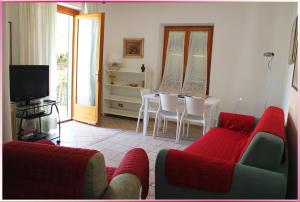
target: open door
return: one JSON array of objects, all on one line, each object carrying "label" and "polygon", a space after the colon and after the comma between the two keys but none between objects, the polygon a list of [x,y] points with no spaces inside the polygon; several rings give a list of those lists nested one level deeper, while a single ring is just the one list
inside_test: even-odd
[{"label": "open door", "polygon": [[100,124],[101,111],[100,113],[102,82],[102,66],[103,44],[103,30],[104,14],[85,14],[76,16],[74,44],[74,58],[73,65],[74,63],[73,80],[73,93],[72,118],[75,120],[90,124],[96,125]]}]

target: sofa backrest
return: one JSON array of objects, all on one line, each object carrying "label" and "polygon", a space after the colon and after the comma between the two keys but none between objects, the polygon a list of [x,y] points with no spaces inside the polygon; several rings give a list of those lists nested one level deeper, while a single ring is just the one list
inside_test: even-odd
[{"label": "sofa backrest", "polygon": [[278,169],[282,160],[284,152],[285,146],[285,137],[284,118],[284,114],[283,110],[277,107],[272,106],[267,108],[260,119],[256,126],[254,130],[249,137],[247,143],[244,148],[241,154],[239,163],[252,166],[270,170],[274,170]]}]

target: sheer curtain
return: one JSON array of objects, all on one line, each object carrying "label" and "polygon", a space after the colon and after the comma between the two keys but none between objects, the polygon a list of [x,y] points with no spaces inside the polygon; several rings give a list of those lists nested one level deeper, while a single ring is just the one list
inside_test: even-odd
[{"label": "sheer curtain", "polygon": [[98,38],[98,31],[99,27],[97,19],[80,19],[78,29],[78,74],[77,72],[78,78],[77,83],[81,83],[77,87],[77,103],[82,105],[95,106],[96,80],[97,61],[96,60],[97,56]]},{"label": "sheer curtain", "polygon": [[14,64],[33,64],[37,65],[40,64],[49,65],[50,71],[50,95],[51,99],[56,99],[56,73],[55,40],[55,32],[56,10],[56,3],[20,3],[16,5],[18,5],[19,17],[18,15],[19,25],[19,46],[17,50],[14,50],[19,57],[16,57],[16,61],[13,61]]},{"label": "sheer curtain", "polygon": [[183,75],[184,52],[184,48],[185,32],[179,31],[173,31],[169,33],[169,37],[167,50],[166,59],[164,70],[163,77],[159,90],[161,92],[168,93],[172,93],[179,94],[181,91]]},{"label": "sheer curtain", "polygon": [[205,97],[206,93],[207,77],[207,48],[208,32],[200,31],[192,31],[190,35],[189,51],[187,65],[183,87],[182,92],[184,94],[201,97]]},{"label": "sheer curtain", "polygon": [[[13,30],[13,32],[17,32],[15,40],[19,42],[17,48],[12,53],[18,57],[14,57],[13,64],[20,64],[24,65],[28,64],[35,65],[49,65],[49,73],[50,77],[49,82],[50,99],[56,99],[57,80],[56,67],[55,39],[56,11],[56,3],[35,3],[17,3],[13,5],[18,7],[18,15],[15,22],[19,24],[18,30]],[[48,131],[51,127],[49,126],[56,126],[56,119],[54,114],[52,118],[51,116],[46,123],[43,120],[43,131]]]}]

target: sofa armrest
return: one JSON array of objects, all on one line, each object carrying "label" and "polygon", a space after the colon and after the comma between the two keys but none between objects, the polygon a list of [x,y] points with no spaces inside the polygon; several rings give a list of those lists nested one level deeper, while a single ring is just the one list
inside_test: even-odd
[{"label": "sofa armrest", "polygon": [[120,174],[114,177],[109,184],[104,194],[101,198],[102,199],[139,199],[140,195],[141,183],[138,177],[132,174],[128,173],[123,173],[125,174]]},{"label": "sofa armrest", "polygon": [[148,157],[146,153],[143,149],[139,148],[135,148],[127,152],[121,162],[119,166],[115,171],[110,182],[108,191],[106,196],[110,198],[135,198],[139,196],[141,185],[142,187],[142,194],[141,196],[144,200],[147,196],[149,187],[149,162]]},{"label": "sofa armrest", "polygon": [[284,143],[282,139],[272,134],[265,132],[258,132],[253,138],[250,143],[241,156],[239,163],[268,170],[277,171],[280,166],[281,165],[284,153]]},{"label": "sofa armrest", "polygon": [[250,134],[254,129],[255,127],[255,123],[256,121],[254,116],[253,116],[238,114],[224,112],[220,112],[218,122],[218,127],[225,128],[232,130],[240,131],[246,133]]},{"label": "sofa armrest", "polygon": [[286,184],[287,180],[286,175],[278,172],[274,172],[254,167],[241,164],[236,164],[234,171],[233,179],[231,188],[230,192],[222,193],[209,192],[202,190],[185,187],[180,187],[169,183],[166,177],[165,172],[166,165],[165,164],[167,156],[168,150],[161,150],[157,157],[155,171],[155,179],[156,183],[155,188],[155,198],[158,199],[227,199],[282,199],[285,197],[286,189]]},{"label": "sofa armrest", "polygon": [[286,195],[287,182],[287,178],[286,174],[280,172],[276,172],[246,165],[238,163],[235,168],[232,186],[232,194],[241,199],[249,198],[258,199],[284,199]]}]

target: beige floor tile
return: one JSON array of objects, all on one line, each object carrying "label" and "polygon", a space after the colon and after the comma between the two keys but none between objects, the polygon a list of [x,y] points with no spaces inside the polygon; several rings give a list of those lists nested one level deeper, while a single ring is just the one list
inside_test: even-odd
[{"label": "beige floor tile", "polygon": [[150,186],[155,185],[155,172],[154,171],[150,171],[149,178],[149,184]]},{"label": "beige floor tile", "polygon": [[100,151],[107,148],[108,149],[113,145],[112,143],[104,141],[101,141],[94,144],[90,144],[92,145],[87,146],[88,148],[93,149]]},{"label": "beige floor tile", "polygon": [[152,136],[153,120],[151,119],[149,123],[148,134],[147,136],[143,136],[142,131],[142,124],[140,125],[140,129],[138,133],[135,132],[136,120],[134,119],[121,118],[117,117],[103,116],[101,127],[98,127],[73,121],[62,124],[62,132],[61,145],[75,147],[79,147],[98,150],[103,154],[105,158],[106,166],[117,167],[128,150],[139,147],[145,150],[149,159],[149,171],[150,169],[149,177],[150,187],[147,199],[155,199],[155,163],[158,152],[164,148],[169,149],[176,149],[183,150],[202,134],[201,129],[202,128],[191,126],[190,137],[181,137],[179,144],[175,144],[175,134],[176,124],[170,122],[168,125],[168,130],[166,134],[158,133],[158,136],[154,138]]},{"label": "beige floor tile", "polygon": [[155,166],[155,161],[149,160],[149,169],[152,170],[153,170],[153,169]]},{"label": "beige floor tile", "polygon": [[149,190],[147,199],[154,199],[155,197],[155,187],[151,186],[149,186]]},{"label": "beige floor tile", "polygon": [[101,149],[100,151],[104,156],[106,160],[108,160],[112,159],[116,156],[118,155],[122,155],[122,153],[120,152],[115,151],[105,148],[106,149]]},{"label": "beige floor tile", "polygon": [[88,147],[86,146],[90,145],[90,141],[76,141],[77,145],[77,147]]},{"label": "beige floor tile", "polygon": [[112,145],[110,148],[110,150],[116,151],[121,153],[125,153],[131,149],[133,148],[131,147],[130,147],[119,144],[115,143],[117,144]]},{"label": "beige floor tile", "polygon": [[115,156],[110,160],[112,160],[116,161],[121,162],[124,157],[126,153],[120,153],[120,154]]},{"label": "beige floor tile", "polygon": [[105,165],[111,167],[116,167],[117,168],[119,166],[120,162],[119,161],[111,160],[106,160],[105,158]]},{"label": "beige floor tile", "polygon": [[[134,140],[130,139],[131,140],[127,140],[120,142],[119,143],[119,144],[129,147],[138,147],[140,143],[141,142],[138,142]],[[130,138],[129,136],[128,138]]]},{"label": "beige floor tile", "polygon": [[148,155],[149,160],[154,161],[156,160],[157,156],[157,152],[149,152]]}]

